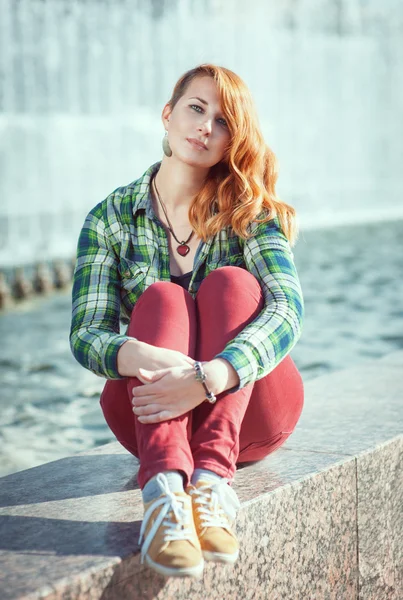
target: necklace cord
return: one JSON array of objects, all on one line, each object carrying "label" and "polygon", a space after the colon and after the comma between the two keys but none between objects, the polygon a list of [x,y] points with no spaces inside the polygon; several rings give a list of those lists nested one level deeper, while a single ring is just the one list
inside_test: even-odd
[{"label": "necklace cord", "polygon": [[156,193],[157,198],[162,208],[168,223],[168,228],[170,232],[173,236],[177,243],[181,246],[186,246],[189,252],[190,248],[187,245],[194,233],[193,229],[190,235],[186,241],[180,241],[176,236],[173,230],[171,223],[167,214],[166,208],[161,198],[156,184],[155,177],[152,180]]}]

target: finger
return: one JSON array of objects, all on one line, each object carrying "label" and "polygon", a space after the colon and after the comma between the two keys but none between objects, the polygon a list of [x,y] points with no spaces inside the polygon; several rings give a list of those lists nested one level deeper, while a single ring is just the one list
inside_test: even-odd
[{"label": "finger", "polygon": [[137,417],[142,416],[155,414],[161,412],[163,409],[160,404],[152,403],[145,406],[133,407],[133,412]]},{"label": "finger", "polygon": [[173,418],[171,413],[168,411],[163,411],[149,415],[145,415],[138,417],[138,419],[141,423],[146,424],[158,423],[169,420]]},{"label": "finger", "polygon": [[133,399],[142,399],[146,397],[151,397],[156,395],[160,390],[160,388],[154,386],[150,384],[151,385],[145,386],[141,386],[132,388],[132,395]]},{"label": "finger", "polygon": [[147,381],[151,381],[156,373],[158,372],[156,371],[154,371],[143,368],[139,368],[138,370],[139,378],[141,378]]},{"label": "finger", "polygon": [[151,403],[155,403],[156,401],[156,397],[154,394],[150,394],[146,396],[137,397],[133,397],[131,402],[133,407],[140,407],[148,405]]},{"label": "finger", "polygon": [[[143,385],[142,387],[151,385],[156,382],[160,381],[161,379],[167,375],[167,371],[166,370],[162,371],[154,371],[152,372],[150,371],[146,373],[142,373],[142,369],[140,368],[138,373],[137,378]],[[132,389],[136,389],[138,388],[134,388]]]},{"label": "finger", "polygon": [[167,374],[171,369],[171,367],[162,369],[154,370],[150,370],[143,368],[139,368],[139,374],[147,380],[150,381],[157,381],[159,380]]},{"label": "finger", "polygon": [[139,371],[137,377],[143,384],[143,385],[147,386],[153,384],[153,383],[158,381],[164,375],[160,375],[159,372],[155,371],[154,372],[148,371],[143,373],[141,368]]},{"label": "finger", "polygon": [[137,378],[143,385],[148,385],[152,382],[151,381],[142,376],[139,371]]}]

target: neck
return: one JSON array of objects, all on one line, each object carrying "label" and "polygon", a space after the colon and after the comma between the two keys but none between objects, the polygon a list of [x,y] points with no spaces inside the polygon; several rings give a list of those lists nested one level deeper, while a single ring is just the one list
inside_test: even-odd
[{"label": "neck", "polygon": [[202,168],[186,164],[172,157],[164,157],[159,170],[155,178],[159,194],[170,213],[184,209],[188,209],[194,197],[200,190],[203,185],[209,170],[208,168]]}]

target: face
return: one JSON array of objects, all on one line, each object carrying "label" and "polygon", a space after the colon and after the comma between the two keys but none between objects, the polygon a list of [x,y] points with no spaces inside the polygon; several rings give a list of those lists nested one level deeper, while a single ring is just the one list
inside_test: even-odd
[{"label": "face", "polygon": [[169,143],[172,150],[172,157],[191,165],[203,168],[209,168],[221,161],[230,140],[230,134],[221,108],[219,94],[214,80],[208,76],[203,76],[195,79],[189,84],[184,94],[179,100],[171,112],[169,105],[165,106],[162,115],[164,126],[168,134]]}]

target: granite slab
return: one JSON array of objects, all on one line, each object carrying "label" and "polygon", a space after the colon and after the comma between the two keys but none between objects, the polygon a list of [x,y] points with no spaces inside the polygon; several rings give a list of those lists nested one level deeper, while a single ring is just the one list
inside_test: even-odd
[{"label": "granite slab", "polygon": [[403,353],[393,353],[390,361],[369,361],[350,369],[325,375],[309,381],[305,385],[305,403],[301,417],[293,433],[284,444],[285,448],[335,453],[347,455],[357,455],[375,447],[398,435],[403,434]]},{"label": "granite slab", "polygon": [[357,460],[357,478],[358,500],[357,505],[359,568],[359,600],[401,600],[403,596],[403,437],[399,437],[384,445],[362,455]]},{"label": "granite slab", "polygon": [[[92,597],[100,598],[105,587],[136,576],[141,572],[146,579],[148,570],[140,565],[137,542],[143,512],[140,492],[136,481],[137,461],[115,442],[95,451],[56,461],[2,478],[0,496],[0,587],[3,591],[2,600],[30,597],[74,599]],[[234,486],[243,504],[242,512],[245,523],[249,520],[257,530],[261,527],[253,524],[253,516],[258,509],[255,505],[278,490],[283,494],[291,493],[286,489],[312,478],[311,487],[320,486],[317,480],[318,474],[326,474],[331,467],[336,469],[338,481],[346,469],[349,477],[351,468],[343,465],[345,457],[280,449],[264,460],[239,470],[236,475]],[[293,519],[303,518],[295,513]],[[312,493],[307,501],[312,501]]]},{"label": "granite slab", "polygon": [[241,548],[239,560],[234,567],[207,564],[201,581],[165,579],[146,570],[140,576],[130,577],[117,585],[108,587],[102,596],[102,600],[138,600],[146,598],[170,600],[249,600],[309,600],[349,600],[357,597],[356,504],[355,500],[356,488],[354,460],[348,460],[299,483],[279,487],[273,493],[260,496],[243,505],[237,520],[237,532],[240,540]]}]

